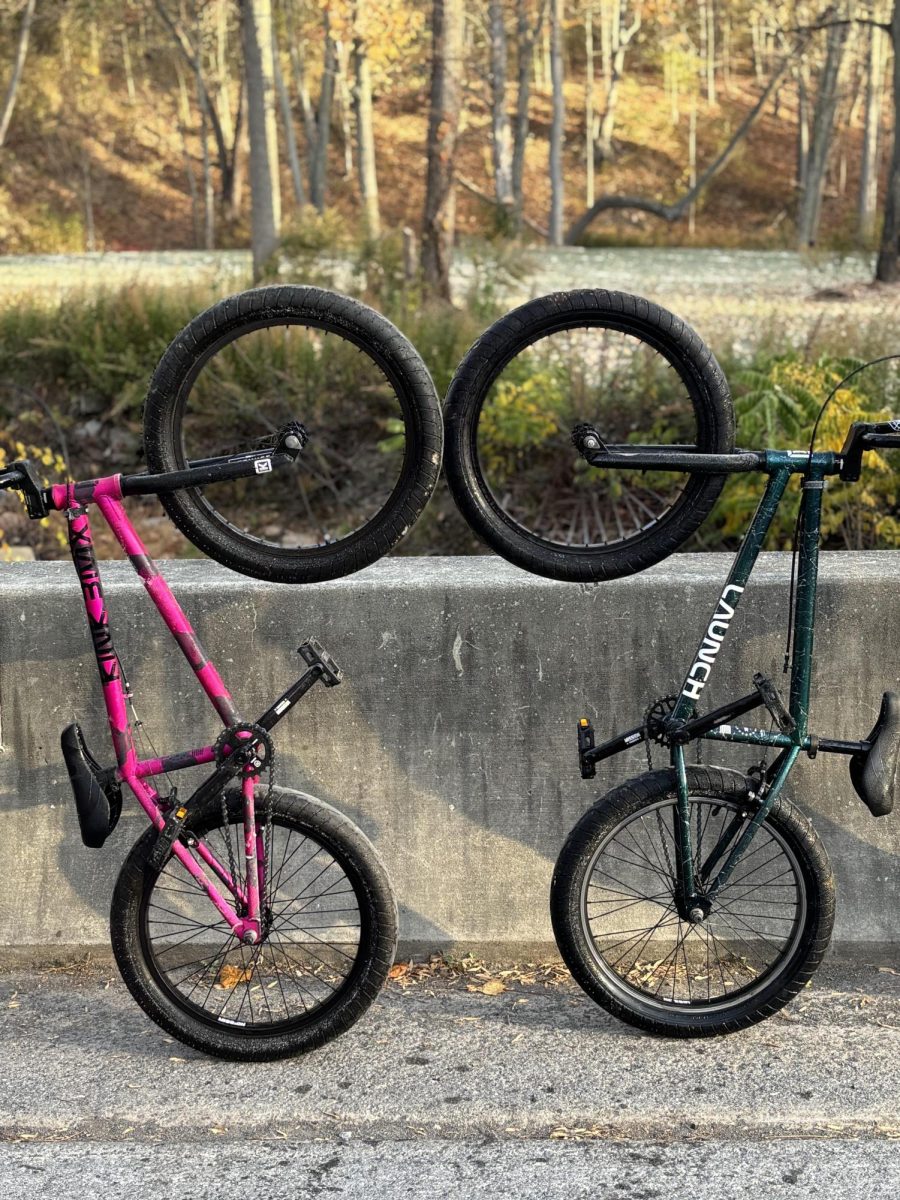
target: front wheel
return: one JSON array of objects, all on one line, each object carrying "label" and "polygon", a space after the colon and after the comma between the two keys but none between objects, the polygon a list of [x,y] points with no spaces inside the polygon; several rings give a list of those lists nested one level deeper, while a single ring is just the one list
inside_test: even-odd
[{"label": "front wheel", "polygon": [[694,868],[701,896],[702,919],[690,919],[678,903],[675,880],[677,789],[673,771],[655,771],[617,787],[588,811],[571,833],[557,861],[551,888],[551,914],[558,948],[576,980],[597,1003],[622,1020],[656,1034],[685,1037],[731,1033],[762,1020],[788,1003],[812,976],[828,946],[834,919],[834,888],[826,852],[808,821],[784,799],[777,800],[724,886],[707,902],[702,896],[754,815],[756,804],[741,774],[711,767],[688,767],[689,805]]},{"label": "front wheel", "polygon": [[[157,834],[152,827],[135,843],[118,877],[111,908],[112,945],[121,974],[134,999],[159,1026],[188,1045],[212,1055],[237,1060],[267,1060],[312,1050],[347,1030],[368,1009],[388,975],[396,946],[397,913],[388,878],[373,846],[352,822],[328,805],[305,794],[278,788],[272,794],[271,825],[266,835],[268,872],[266,933],[256,946],[243,945],[207,896],[173,855],[157,870],[149,860]],[[184,833],[199,837],[222,865],[232,860],[242,885],[243,813],[239,788],[228,792],[224,809],[217,798],[190,815]]]},{"label": "front wheel", "polygon": [[646,445],[721,454],[733,449],[734,415],[728,384],[711,351],[686,323],[641,296],[586,288],[534,299],[503,316],[478,339],[459,365],[449,388],[445,413],[448,482],[456,503],[473,529],[491,548],[525,570],[563,581],[596,582],[638,572],[672,554],[699,528],[721,491],[726,476],[590,467],[572,443],[574,429],[589,423],[610,446]]},{"label": "front wheel", "polygon": [[314,287],[278,286],[253,289],[222,300],[192,320],[166,349],[152,377],[144,410],[144,440],[148,469],[155,474],[182,470],[192,463],[276,445],[280,430],[295,421],[304,424],[309,440],[293,465],[260,475],[163,494],[160,499],[174,523],[196,547],[231,569],[273,582],[306,583],[333,579],[364,568],[391,550],[421,514],[436,484],[441,464],[442,436],[440,408],[429,372],[413,346],[389,320],[356,300]]}]

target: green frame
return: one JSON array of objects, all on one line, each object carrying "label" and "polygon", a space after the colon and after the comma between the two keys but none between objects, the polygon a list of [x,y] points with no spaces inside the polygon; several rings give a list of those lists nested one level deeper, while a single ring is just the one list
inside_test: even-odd
[{"label": "green frame", "polygon": [[[768,451],[719,456],[715,468],[708,455],[705,470],[760,471],[768,476],[767,486],[740,546],[693,662],[684,679],[674,708],[666,720],[671,762],[677,784],[676,872],[681,903],[687,911],[701,898],[694,870],[685,746],[695,739],[756,745],[780,750],[763,777],[760,804],[737,842],[728,849],[738,826],[730,830],[703,865],[702,898],[711,900],[727,881],[780,794],[802,750],[813,758],[819,751],[851,755],[866,752],[870,743],[818,737],[809,733],[809,702],[814,636],[822,498],[828,477],[844,473],[844,456],[830,452]],[[715,662],[792,475],[803,475],[799,525],[797,580],[793,611],[793,646],[790,670],[789,731],[732,725],[731,719],[767,703],[760,690],[698,718],[695,704],[712,673]],[[646,729],[638,726],[594,748],[592,738],[578,741],[583,776],[593,776],[595,763],[647,739]],[[687,465],[687,455],[671,455],[673,468]]]}]

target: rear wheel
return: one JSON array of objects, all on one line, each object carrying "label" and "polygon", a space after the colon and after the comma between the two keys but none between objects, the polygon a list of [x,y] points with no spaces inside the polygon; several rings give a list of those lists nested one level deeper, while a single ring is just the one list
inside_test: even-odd
[{"label": "rear wheel", "polygon": [[614,789],[582,818],[570,835],[556,863],[551,892],[551,913],[558,946],[574,977],[595,1001],[619,1018],[651,1032],[675,1036],[706,1036],[736,1031],[768,1017],[795,996],[816,970],[828,945],[834,918],[834,890],[826,853],[809,823],[785,800],[777,800],[728,880],[708,902],[702,895],[756,811],[743,775],[721,769],[689,766],[690,817],[695,875],[700,883],[702,918],[694,919],[680,910],[675,887],[676,786],[673,771],[655,771]]},{"label": "rear wheel", "polygon": [[442,436],[440,409],[428,370],[408,340],[385,318],[353,299],[313,287],[286,286],[255,289],[227,298],[196,317],[168,346],[152,378],[144,410],[145,452],[150,472],[177,471],[192,462],[274,445],[279,431],[292,421],[304,424],[310,439],[295,463],[272,473],[165,494],[161,499],[174,524],[200,549],[232,569],[267,580],[296,583],[327,580],[361,569],[391,550],[421,513],[436,484],[441,462]]},{"label": "rear wheel", "polygon": [[[254,946],[241,944],[218,910],[173,855],[157,871],[149,861],[157,832],[151,828],[136,842],[118,877],[111,908],[112,945],[122,976],[134,998],[157,1024],[190,1046],[216,1056],[242,1060],[269,1060],[314,1049],[348,1029],[368,1008],[384,982],[393,959],[397,932],[396,909],[387,876],[374,848],[357,827],[330,806],[302,793],[275,789],[267,861],[270,870],[264,937]],[[227,795],[227,825],[217,800],[191,815],[184,829],[200,838],[224,866],[233,858],[240,882],[243,857],[243,809],[239,790]]]},{"label": "rear wheel", "polygon": [[673,552],[697,529],[712,507],[724,483],[724,476],[591,468],[571,443],[573,430],[580,424],[592,424],[608,444],[676,445],[703,452],[727,453],[733,448],[734,418],[728,385],[712,353],[690,327],[669,312],[642,298],[615,292],[581,290],[538,298],[507,314],[486,331],[462,360],[449,389],[445,417],[447,436],[447,476],[456,502],[475,531],[496,551],[525,569],[560,580],[587,581],[610,579],[644,569]]}]

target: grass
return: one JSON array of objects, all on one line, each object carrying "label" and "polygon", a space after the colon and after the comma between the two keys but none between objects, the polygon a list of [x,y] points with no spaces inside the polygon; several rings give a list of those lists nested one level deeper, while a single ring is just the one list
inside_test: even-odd
[{"label": "grass", "polygon": [[[133,469],[139,464],[142,401],[153,369],[172,336],[221,292],[210,285],[69,293],[62,298],[0,298],[0,451],[15,458],[15,442],[57,451],[62,433],[77,477]],[[741,419],[739,439],[774,445],[803,444],[803,429],[780,422],[772,396],[756,413],[747,398],[766,378],[773,389],[806,389],[814,399],[838,362],[900,351],[895,292],[861,288],[839,300],[728,295],[727,279],[717,291],[693,289],[686,279],[683,294],[663,298],[691,321],[714,347],[732,385]],[[526,288],[529,263],[503,243],[475,243],[469,249],[473,265],[468,292],[459,308],[425,301],[416,281],[405,278],[400,234],[390,234],[376,244],[361,242],[334,216],[303,215],[285,241],[283,265],[273,279],[297,279],[357,294],[398,325],[421,353],[432,374],[439,395],[444,397],[460,358],[488,324],[507,306],[503,297],[510,289]],[[888,464],[861,488],[831,490],[828,498],[835,520],[826,530],[830,545],[900,545],[894,466]],[[476,553],[482,548],[459,516],[443,482],[425,514],[402,544],[402,553]],[[751,480],[730,485],[702,533],[702,549],[731,548],[755,499]],[[863,378],[850,406],[833,406],[841,428],[828,431],[833,442],[856,415],[900,408],[896,373]],[[366,382],[344,363],[339,388],[333,388],[337,427],[351,426]],[[30,543],[41,558],[59,554],[59,538],[45,532],[34,540],[3,507],[0,528]],[[152,553],[186,552],[165,521],[147,528]],[[813,365],[815,379],[790,379],[790,363]],[[520,428],[507,421],[513,477]],[[293,381],[309,372],[301,363],[284,363],[285,375]],[[786,544],[788,528],[775,530],[776,545]],[[849,515],[867,509],[872,519],[851,521]],[[322,250],[337,251],[323,262]],[[503,443],[505,426],[494,432]],[[541,410],[541,394],[531,398]]]}]

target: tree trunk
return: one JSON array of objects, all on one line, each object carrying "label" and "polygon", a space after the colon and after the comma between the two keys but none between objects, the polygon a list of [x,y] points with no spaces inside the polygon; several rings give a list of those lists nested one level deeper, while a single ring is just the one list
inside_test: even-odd
[{"label": "tree trunk", "polygon": [[357,140],[357,161],[359,184],[367,236],[372,239],[379,237],[381,232],[373,120],[371,73],[366,44],[358,35],[353,43],[353,58],[354,76],[353,99]]},{"label": "tree trunk", "polygon": [[869,31],[869,52],[867,57],[864,134],[859,189],[859,238],[865,243],[870,241],[874,233],[878,202],[879,165],[881,146],[881,127],[883,107],[887,41],[882,31],[873,26]]},{"label": "tree trunk", "polygon": [[629,44],[639,31],[641,24],[641,12],[638,6],[631,24],[624,29],[621,22],[622,8],[617,5],[616,18],[612,25],[610,33],[611,52],[608,84],[604,110],[595,139],[595,155],[603,163],[613,158],[613,136],[621,77],[623,73],[626,53]]},{"label": "tree trunk", "polygon": [[513,214],[516,231],[521,227],[523,208],[523,186],[525,151],[529,133],[529,106],[533,50],[543,22],[545,0],[541,0],[533,28],[529,20],[529,9],[527,0],[516,0],[517,80],[517,92],[513,144],[512,171]]},{"label": "tree trunk", "polygon": [[585,154],[586,176],[585,205],[588,209],[593,205],[595,198],[594,128],[594,58],[593,7],[592,0],[587,1],[584,20],[585,38],[585,85],[584,89],[585,109]]},{"label": "tree trunk", "polygon": [[[202,56],[198,47],[191,40],[183,26],[178,19],[172,17],[163,0],[155,0],[155,8],[164,24],[171,33],[180,52],[196,76],[203,92],[212,131],[216,146],[216,152],[220,170],[222,199],[230,205],[233,184],[232,175],[232,165],[229,155],[220,115],[210,95],[203,70]],[[250,0],[241,0],[242,10]]]},{"label": "tree trunk", "polygon": [[779,64],[752,108],[744,118],[727,144],[712,162],[700,173],[694,186],[689,188],[678,200],[671,204],[638,196],[608,195],[600,197],[570,228],[566,240],[568,244],[577,244],[594,219],[602,212],[633,210],[645,212],[668,222],[681,220],[709,183],[725,168],[739,146],[762,113],[772,93],[792,62],[794,55],[786,55]]},{"label": "tree trunk", "polygon": [[310,184],[311,202],[320,213],[325,209],[328,152],[337,60],[336,44],[331,35],[329,16],[327,10],[323,14],[325,37],[324,58],[319,100],[316,116],[316,127],[315,142],[310,152]]},{"label": "tree trunk", "polygon": [[564,182],[562,164],[565,112],[563,85],[562,29],[563,11],[563,0],[550,0],[550,71],[552,86],[552,115],[549,152],[549,167],[551,186],[551,203],[549,223],[549,240],[552,245],[563,245]]},{"label": "tree trunk", "polygon": [[235,131],[231,113],[230,82],[228,47],[228,15],[232,0],[218,0],[218,10],[216,16],[216,77],[217,103],[224,141],[227,145],[233,143]]},{"label": "tree trunk", "polygon": [[293,77],[293,83],[299,100],[308,154],[311,159],[316,142],[316,120],[306,79],[305,60],[305,44],[297,38],[294,25],[293,6],[287,5],[287,18],[290,60]]},{"label": "tree trunk", "polygon": [[132,59],[127,27],[123,26],[120,32],[120,41],[122,53],[123,68],[125,76],[128,101],[133,106],[136,102],[136,91]]},{"label": "tree trunk", "polygon": [[510,124],[506,109],[507,55],[507,41],[501,0],[489,0],[490,65],[490,77],[492,112],[492,150],[496,201],[501,214],[501,221],[507,226],[511,226],[514,204],[513,181],[512,140]]},{"label": "tree trunk", "polygon": [[455,223],[455,156],[462,104],[462,57],[465,17],[465,0],[433,0],[433,43],[429,121],[427,139],[427,167],[422,246],[423,278],[428,291],[450,301],[450,275]]},{"label": "tree trunk", "polygon": [[298,208],[302,208],[306,203],[305,190],[290,100],[281,69],[276,32],[273,25],[273,69],[275,85],[278,95],[281,112],[285,146],[290,169],[295,202]]},{"label": "tree trunk", "polygon": [[806,187],[809,159],[810,141],[809,118],[809,73],[805,55],[802,55],[797,65],[797,73],[798,109],[796,178],[799,192],[801,196]]},{"label": "tree trunk", "polygon": [[204,208],[204,248],[212,250],[215,244],[215,201],[209,150],[209,113],[202,81],[199,70],[197,76],[198,101],[201,115],[200,134]]},{"label": "tree trunk", "polygon": [[835,116],[838,103],[838,84],[848,33],[847,24],[840,24],[829,27],[825,63],[820,76],[812,127],[812,134],[804,188],[801,196],[797,232],[799,246],[803,248],[815,244],[821,213],[822,196],[829,153],[831,149]]},{"label": "tree trunk", "polygon": [[4,145],[14,110],[26,58],[30,36],[31,27],[37,0],[27,0],[22,19],[11,76],[0,117],[0,148]]},{"label": "tree trunk", "polygon": [[897,282],[900,278],[900,0],[895,0],[891,24],[891,33],[894,50],[893,73],[893,119],[894,141],[886,192],[884,221],[875,277],[881,282]]},{"label": "tree trunk", "polygon": [[198,192],[193,162],[187,144],[187,132],[191,123],[190,105],[181,61],[176,56],[174,64],[178,85],[178,127],[186,176],[191,200],[192,223],[195,247],[199,247],[202,239]]},{"label": "tree trunk", "polygon": [[234,129],[234,134],[230,153],[231,173],[230,195],[227,201],[227,213],[232,220],[238,217],[242,213],[247,161],[249,157],[249,146],[247,104],[247,90],[242,74],[239,84],[239,92]]},{"label": "tree trunk", "polygon": [[342,41],[336,41],[336,84],[344,163],[343,179],[349,179],[353,172],[353,145],[350,114],[352,104],[348,79],[348,67],[349,51]]},{"label": "tree trunk", "polygon": [[277,248],[280,233],[281,207],[273,70],[271,0],[241,0],[242,29],[250,145],[251,233],[254,278],[259,278],[265,263]]}]

